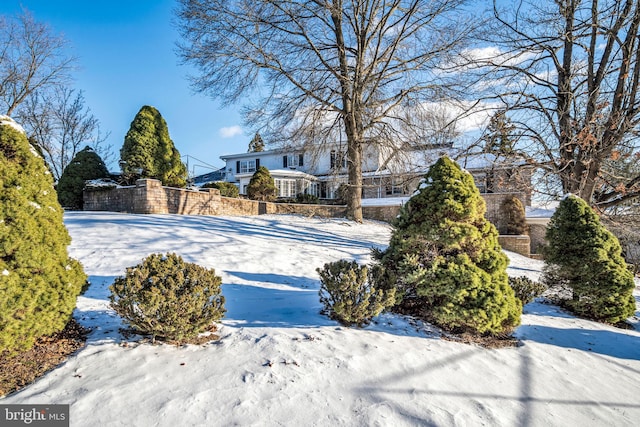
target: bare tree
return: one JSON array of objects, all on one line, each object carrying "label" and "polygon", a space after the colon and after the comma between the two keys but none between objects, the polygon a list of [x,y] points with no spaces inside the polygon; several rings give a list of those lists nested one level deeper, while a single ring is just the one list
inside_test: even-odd
[{"label": "bare tree", "polygon": [[577,194],[601,210],[640,196],[640,175],[630,176],[623,183],[611,177],[605,165],[621,151],[636,151],[640,108],[637,89],[640,82],[640,2],[631,0],[558,0],[547,2],[523,0],[507,3],[494,0],[493,16],[496,24],[487,33],[490,46],[468,52],[473,64],[492,67],[493,73],[484,85],[497,91],[499,100],[504,103],[513,124],[518,126],[524,140],[531,141],[528,151],[546,171],[558,177],[563,192]]},{"label": "bare tree", "polygon": [[114,159],[112,147],[103,144],[110,134],[101,134],[99,121],[85,105],[83,92],[61,86],[44,93],[36,92],[32,93],[18,109],[16,115],[17,119],[24,127],[30,139],[44,158],[57,181],[60,177],[64,169],[77,153],[87,145],[91,146],[106,164]]},{"label": "bare tree", "polygon": [[362,220],[361,200],[363,147],[367,144],[391,143],[401,132],[398,127],[404,108],[423,101],[437,101],[454,96],[451,76],[444,69],[452,60],[473,28],[468,14],[460,13],[465,0],[252,0],[225,1],[221,0],[181,0],[177,15],[183,41],[179,47],[182,60],[197,67],[201,73],[192,79],[193,87],[227,103],[250,101],[246,114],[247,121],[264,129],[274,129],[290,138],[311,140],[315,144],[344,144],[346,149],[349,193],[347,199],[348,215],[357,222]]},{"label": "bare tree", "polygon": [[69,83],[76,59],[67,52],[68,45],[64,38],[56,34],[45,24],[35,21],[31,14],[26,11],[14,19],[0,15],[0,108],[3,114],[12,115],[18,106],[22,103],[35,91],[43,91]]}]

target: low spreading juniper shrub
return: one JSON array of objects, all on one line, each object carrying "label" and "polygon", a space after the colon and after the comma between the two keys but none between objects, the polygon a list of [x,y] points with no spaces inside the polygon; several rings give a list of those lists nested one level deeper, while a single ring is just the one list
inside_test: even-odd
[{"label": "low spreading juniper shrub", "polygon": [[523,305],[530,303],[536,298],[542,295],[548,288],[546,285],[532,280],[525,276],[518,277],[509,277],[509,284],[513,289],[517,298],[521,300]]},{"label": "low spreading juniper shrub", "polygon": [[324,307],[325,312],[333,319],[343,324],[363,326],[369,323],[371,319],[379,314],[386,308],[392,306],[395,302],[395,289],[380,290],[374,287],[374,275],[379,274],[380,266],[369,268],[365,266],[360,266],[354,261],[341,260],[339,261],[325,264],[323,269],[317,269],[321,279],[320,300]]},{"label": "low spreading juniper shrub", "polygon": [[169,342],[187,342],[201,333],[212,329],[215,323],[221,319],[225,313],[224,298],[221,294],[221,278],[215,275],[215,271],[192,263],[187,263],[178,255],[172,253],[167,255],[153,254],[144,259],[139,265],[128,268],[124,277],[117,277],[110,289],[111,307],[136,331]]}]

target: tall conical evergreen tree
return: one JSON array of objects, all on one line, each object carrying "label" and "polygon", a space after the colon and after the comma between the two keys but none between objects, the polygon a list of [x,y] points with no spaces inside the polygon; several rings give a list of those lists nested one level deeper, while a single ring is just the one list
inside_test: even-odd
[{"label": "tall conical evergreen tree", "polygon": [[634,284],[633,275],[621,254],[622,252],[618,239],[601,224],[598,216],[586,202],[577,196],[571,195],[561,201],[547,228],[546,239],[548,244],[544,251],[545,267],[543,279],[549,285],[565,285],[572,291],[572,298],[565,305],[578,315],[611,323],[617,323],[623,321],[634,314],[636,305],[633,295]]},{"label": "tall conical evergreen tree", "polygon": [[265,145],[263,140],[260,134],[258,133],[257,132],[249,143],[248,152],[260,152],[264,151]]},{"label": "tall conical evergreen tree", "polygon": [[43,160],[30,146],[24,132],[8,117],[0,115],[0,353],[30,348],[36,338],[62,330],[69,320],[86,278],[81,265],[67,254],[70,237],[63,223],[63,212],[57,200],[52,177]]},{"label": "tall conical evergreen tree", "polygon": [[266,167],[260,166],[253,175],[247,187],[247,195],[251,200],[268,201],[272,201],[276,199],[277,193],[277,189],[275,185],[274,180],[269,171]]},{"label": "tall conical evergreen tree", "polygon": [[58,182],[57,188],[58,200],[63,207],[73,209],[83,209],[83,193],[85,181],[89,180],[109,177],[109,173],[105,164],[101,158],[91,147],[87,146],[83,150],[79,151],[69,164],[65,168]]},{"label": "tall conical evergreen tree", "polygon": [[158,110],[150,106],[143,106],[134,118],[126,135],[123,146],[120,152],[122,171],[125,175],[159,179],[165,186],[182,187],[186,186],[187,171],[185,165],[181,162],[180,155],[169,135],[168,127],[166,122]]},{"label": "tall conical evergreen tree", "polygon": [[396,221],[388,249],[377,255],[386,272],[382,279],[386,284],[382,288],[396,285],[404,297],[403,305],[408,309],[449,330],[482,334],[498,334],[506,332],[520,323],[521,305],[508,284],[506,269],[508,261],[499,244],[497,230],[484,216],[486,207],[471,175],[464,171],[453,161],[443,156],[429,170],[418,190],[403,207]]}]

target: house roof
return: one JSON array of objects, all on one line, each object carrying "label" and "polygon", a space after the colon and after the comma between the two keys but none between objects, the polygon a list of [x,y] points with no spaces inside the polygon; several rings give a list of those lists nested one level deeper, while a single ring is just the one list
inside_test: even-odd
[{"label": "house roof", "polygon": [[224,161],[236,159],[240,159],[250,157],[262,157],[271,155],[276,154],[288,153],[292,151],[297,151],[293,148],[289,149],[278,148],[278,149],[250,152],[239,153],[235,154],[231,154],[220,156],[220,159]]}]

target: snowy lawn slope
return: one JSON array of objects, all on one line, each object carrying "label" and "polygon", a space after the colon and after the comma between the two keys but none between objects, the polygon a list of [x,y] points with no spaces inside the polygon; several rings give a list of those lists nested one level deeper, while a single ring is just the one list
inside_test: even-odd
[{"label": "snowy lawn slope", "polygon": [[[317,267],[344,257],[367,263],[371,247],[385,247],[389,239],[390,226],[375,222],[357,224],[343,220],[309,219],[297,216],[215,217],[75,212],[64,217],[73,239],[70,252],[83,263],[93,285],[78,301],[77,318],[93,330],[84,349],[29,387],[4,399],[2,403],[62,403],[71,404],[71,426],[280,426],[638,426],[640,421],[640,335],[636,317],[635,330],[623,330],[572,317],[556,307],[535,302],[526,306],[521,326],[516,330],[523,346],[494,350],[443,340],[436,329],[385,313],[366,329],[346,328],[319,314]],[[222,278],[228,312],[221,325],[219,342],[181,347],[135,343],[139,337],[124,338],[118,331],[122,324],[108,307],[108,288],[114,278],[152,252],[176,252],[188,260],[215,269]],[[510,275],[537,277],[543,263],[511,254]]]}]

